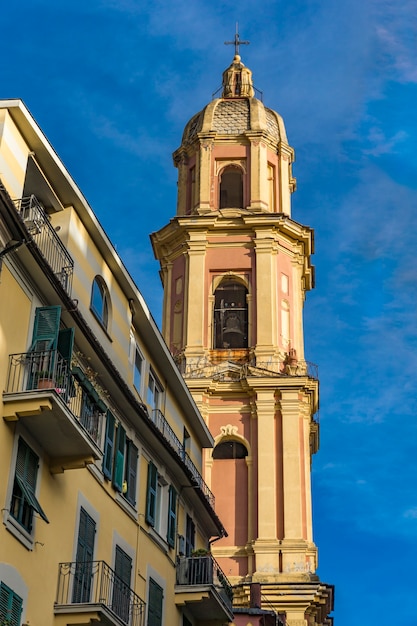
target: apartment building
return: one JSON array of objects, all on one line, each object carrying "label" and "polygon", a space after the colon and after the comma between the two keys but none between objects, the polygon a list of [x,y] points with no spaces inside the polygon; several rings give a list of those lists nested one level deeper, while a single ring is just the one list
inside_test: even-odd
[{"label": "apartment building", "polygon": [[191,626],[223,624],[232,621],[232,591],[228,580],[210,553],[211,543],[227,534],[215,510],[215,498],[202,477],[203,449],[213,447],[213,439],[139,291],[83,195],[23,103],[18,100],[0,102],[0,382],[2,394],[0,409],[0,625],[53,626],[103,624],[114,626]]}]

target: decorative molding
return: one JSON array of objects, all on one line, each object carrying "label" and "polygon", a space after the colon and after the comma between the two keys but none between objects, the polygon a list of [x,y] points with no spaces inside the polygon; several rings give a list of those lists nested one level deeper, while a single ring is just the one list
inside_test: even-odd
[{"label": "decorative molding", "polygon": [[223,436],[237,436],[238,434],[238,427],[230,424],[228,424],[228,425],[220,427],[220,430]]}]

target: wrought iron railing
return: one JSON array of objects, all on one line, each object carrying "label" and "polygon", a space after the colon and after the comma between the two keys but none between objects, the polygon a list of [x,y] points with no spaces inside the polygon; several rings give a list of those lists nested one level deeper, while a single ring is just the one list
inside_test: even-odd
[{"label": "wrought iron railing", "polygon": [[164,416],[160,410],[153,410],[150,415],[150,419],[155,425],[170,445],[185,464],[192,474],[196,484],[201,490],[214,511],[215,503],[215,498],[211,491],[203,479],[199,471],[185,450],[184,446],[177,437]]},{"label": "wrought iron railing", "polygon": [[228,608],[231,610],[233,595],[233,591],[232,587],[217,561],[210,555],[204,556],[179,557],[176,569],[176,584],[179,586],[191,586],[212,585],[217,591]]},{"label": "wrought iron railing", "polygon": [[29,233],[47,262],[66,291],[70,296],[74,262],[52,225],[47,214],[35,196],[31,196],[13,201],[24,222]]},{"label": "wrought iron railing", "polygon": [[85,604],[101,605],[118,617],[121,622],[129,626],[144,626],[146,603],[103,561],[88,561],[86,562],[79,562],[59,563],[59,569],[57,595],[55,605],[57,607]]},{"label": "wrought iron railing", "polygon": [[103,402],[95,400],[71,373],[68,362],[61,356],[57,350],[49,350],[50,351],[33,352],[13,354],[9,356],[9,364],[8,375],[5,392],[10,394],[23,393],[35,390],[53,390],[97,445],[99,442],[102,422],[106,407]]},{"label": "wrought iron railing", "polygon": [[[313,379],[318,380],[318,365],[305,360],[285,358],[281,360],[260,360],[253,357],[247,362],[233,362],[233,354],[230,361],[226,359],[222,362],[218,363],[219,351],[216,351],[216,363],[206,356],[190,359],[186,359],[182,353],[178,355],[174,359],[182,375],[186,378],[212,378],[220,381],[232,378],[235,380],[242,380],[252,376],[258,376],[263,375],[266,377],[277,376],[306,376]],[[232,365],[233,371],[228,367],[225,373],[225,365],[226,362]]]}]

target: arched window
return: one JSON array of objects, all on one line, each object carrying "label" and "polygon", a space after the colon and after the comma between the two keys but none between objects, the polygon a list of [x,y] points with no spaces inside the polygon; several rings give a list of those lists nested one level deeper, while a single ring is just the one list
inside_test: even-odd
[{"label": "arched window", "polygon": [[229,531],[229,536],[223,540],[223,545],[241,547],[246,545],[249,538],[248,533],[249,529],[248,522],[249,467],[247,462],[248,450],[243,441],[226,439],[221,439],[212,452],[213,462],[211,477],[211,487],[216,494],[216,511]]},{"label": "arched window", "polygon": [[244,444],[234,440],[227,440],[219,443],[214,449],[212,455],[214,459],[240,459],[245,458],[248,454],[247,449]]},{"label": "arched window", "polygon": [[228,166],[222,171],[220,181],[220,208],[243,208],[243,174],[241,169],[235,166]]},{"label": "arched window", "polygon": [[214,315],[214,349],[240,349],[248,347],[247,329],[248,321],[247,291],[246,287],[237,281],[232,279],[223,280],[215,292]]},{"label": "arched window", "polygon": [[109,298],[107,289],[102,278],[98,276],[96,276],[93,282],[91,298],[91,309],[103,326],[107,329],[109,320]]}]

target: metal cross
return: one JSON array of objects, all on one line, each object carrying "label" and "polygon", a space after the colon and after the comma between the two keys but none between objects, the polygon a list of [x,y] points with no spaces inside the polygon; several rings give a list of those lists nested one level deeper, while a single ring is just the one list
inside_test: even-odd
[{"label": "metal cross", "polygon": [[227,41],[223,43],[226,45],[234,45],[235,47],[235,55],[239,55],[239,46],[242,45],[248,45],[251,43],[248,41],[244,41],[239,39],[238,27],[238,23],[236,23],[236,31],[234,41]]}]

